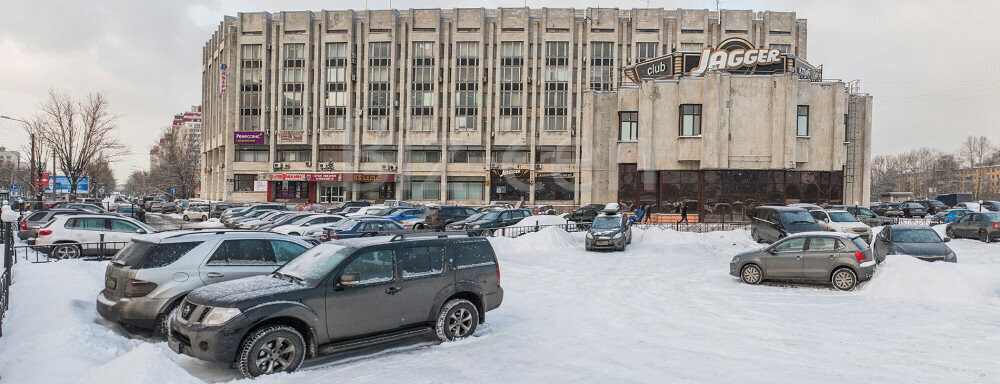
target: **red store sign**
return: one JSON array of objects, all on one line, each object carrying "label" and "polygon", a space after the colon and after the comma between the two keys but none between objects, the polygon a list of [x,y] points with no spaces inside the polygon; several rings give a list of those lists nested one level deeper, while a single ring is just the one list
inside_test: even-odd
[{"label": "red store sign", "polygon": [[278,173],[262,174],[259,176],[261,180],[274,181],[330,181],[341,182],[345,181],[366,182],[395,182],[395,174],[356,173],[330,173]]}]

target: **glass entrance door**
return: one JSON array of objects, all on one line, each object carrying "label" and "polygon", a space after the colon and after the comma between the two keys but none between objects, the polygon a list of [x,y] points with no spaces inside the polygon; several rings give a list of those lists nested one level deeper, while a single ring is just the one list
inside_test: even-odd
[{"label": "glass entrance door", "polygon": [[345,201],[345,187],[341,186],[322,186],[321,189],[321,196],[320,194],[321,203],[332,203],[341,202]]}]

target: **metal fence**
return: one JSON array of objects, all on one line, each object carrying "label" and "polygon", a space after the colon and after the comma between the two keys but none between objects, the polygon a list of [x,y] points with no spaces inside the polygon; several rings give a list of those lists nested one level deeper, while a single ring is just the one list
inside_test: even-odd
[{"label": "metal fence", "polygon": [[635,228],[648,229],[652,228],[659,229],[668,229],[678,231],[703,233],[701,232],[725,231],[741,229],[750,230],[751,222],[693,222],[691,223],[673,223],[659,224],[641,223],[633,224]]},{"label": "metal fence", "polygon": [[9,293],[12,280],[12,266],[15,259],[13,253],[13,226],[9,223],[4,223],[0,229],[0,236],[2,236],[4,247],[3,273],[0,276],[0,336],[3,336],[3,322],[9,303]]},{"label": "metal fence", "polygon": [[68,243],[49,245],[21,245],[13,247],[13,251],[14,259],[22,258],[33,263],[43,263],[61,260],[57,247],[71,247],[76,250],[75,257],[70,257],[86,260],[107,260],[125,246],[129,243],[120,241],[118,242],[98,241],[100,242],[76,243]]}]

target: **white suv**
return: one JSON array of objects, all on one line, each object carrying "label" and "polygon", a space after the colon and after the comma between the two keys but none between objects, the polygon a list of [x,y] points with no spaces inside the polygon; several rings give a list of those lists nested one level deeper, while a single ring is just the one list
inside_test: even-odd
[{"label": "white suv", "polygon": [[299,238],[268,232],[232,230],[165,231],[138,238],[117,254],[107,268],[105,287],[97,297],[96,304],[98,312],[110,321],[140,328],[153,329],[162,334],[169,315],[192,289],[207,285],[230,280],[270,273],[313,246]]},{"label": "white suv", "polygon": [[[40,247],[38,249],[48,253],[53,257],[62,259],[75,258],[85,255],[112,255],[122,248],[129,241],[144,234],[157,232],[155,229],[140,221],[125,217],[118,217],[103,215],[63,215],[55,218],[44,226],[38,229],[33,244]],[[104,244],[98,244],[103,240]]]},{"label": "white suv", "polygon": [[344,220],[344,216],[334,215],[318,215],[304,218],[301,220],[296,220],[289,224],[279,226],[271,229],[272,232],[294,235],[303,235],[311,229],[320,228],[331,226],[339,222]]},{"label": "white suv", "polygon": [[835,231],[860,235],[866,242],[870,243],[873,235],[871,227],[859,221],[855,216],[844,210],[813,210],[809,212],[813,218],[816,219],[821,228],[826,231]]}]

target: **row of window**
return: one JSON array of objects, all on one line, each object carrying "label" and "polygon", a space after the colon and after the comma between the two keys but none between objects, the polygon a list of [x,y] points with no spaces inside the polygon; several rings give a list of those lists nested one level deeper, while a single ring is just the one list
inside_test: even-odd
[{"label": "row of window", "polygon": [[[679,136],[700,136],[702,132],[702,104],[683,104],[679,106],[678,133]],[[638,141],[638,112],[630,111],[626,112],[619,112],[620,124],[618,137],[620,141]],[[800,137],[809,137],[809,106],[805,105],[797,105],[796,135]],[[846,118],[845,121],[845,138],[847,133],[846,130]]]},{"label": "row of window", "polygon": [[[537,148],[535,154],[535,162],[542,164],[572,164],[575,160],[575,149],[570,147],[546,147]],[[455,150],[448,152],[449,163],[485,163],[485,150]],[[507,150],[503,151],[494,151],[491,156],[491,161],[499,163],[529,163],[529,151],[525,150]],[[440,150],[406,150],[405,155],[405,161],[409,163],[440,163],[442,158]],[[396,162],[398,151],[390,149],[386,150],[360,150],[360,162]],[[329,149],[319,151],[319,161],[323,163],[330,162],[353,162],[353,149]],[[269,151],[265,149],[257,149],[237,149],[235,153],[235,162],[269,162]],[[311,149],[287,149],[276,151],[276,157],[278,162],[300,162],[311,161]]]}]

